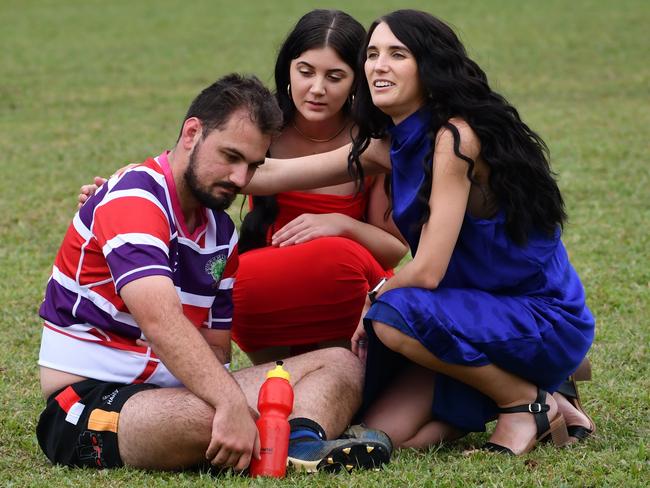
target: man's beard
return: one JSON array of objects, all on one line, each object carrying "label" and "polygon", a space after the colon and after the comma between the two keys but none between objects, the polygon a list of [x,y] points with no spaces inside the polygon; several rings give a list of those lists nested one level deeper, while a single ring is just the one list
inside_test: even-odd
[{"label": "man's beard", "polygon": [[240,187],[231,183],[223,182],[213,184],[212,187],[217,187],[226,189],[232,191],[232,194],[228,194],[221,196],[216,196],[210,192],[206,186],[202,185],[199,181],[196,173],[197,159],[197,151],[201,146],[200,142],[192,151],[190,155],[188,167],[184,174],[184,179],[192,194],[202,206],[214,210],[226,210],[232,203],[241,189]]}]

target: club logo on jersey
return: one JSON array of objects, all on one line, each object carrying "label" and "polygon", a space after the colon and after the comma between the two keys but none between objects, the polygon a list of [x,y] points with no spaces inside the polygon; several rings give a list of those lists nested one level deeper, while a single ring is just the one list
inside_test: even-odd
[{"label": "club logo on jersey", "polygon": [[223,256],[217,256],[212,258],[207,262],[205,266],[205,270],[216,282],[220,281],[224,271],[226,264],[226,258]]}]

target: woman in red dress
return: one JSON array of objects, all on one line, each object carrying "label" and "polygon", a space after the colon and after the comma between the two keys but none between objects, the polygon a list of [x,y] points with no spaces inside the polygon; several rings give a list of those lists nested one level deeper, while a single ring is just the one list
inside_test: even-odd
[{"label": "woman in red dress", "polygon": [[[269,197],[253,197],[251,210],[242,224],[239,248],[240,260],[234,292],[233,338],[255,364],[292,355],[319,347],[338,345],[349,347],[351,337],[359,321],[368,288],[390,273],[407,251],[404,241],[389,215],[389,203],[383,187],[384,178],[367,178],[360,190],[353,182],[308,191],[282,193]],[[334,10],[314,10],[302,17],[282,44],[275,67],[276,95],[285,117],[284,130],[271,146],[270,153],[274,158],[293,158],[330,151],[350,143],[354,129],[350,116],[359,46],[363,43],[366,30],[348,14]]]}]

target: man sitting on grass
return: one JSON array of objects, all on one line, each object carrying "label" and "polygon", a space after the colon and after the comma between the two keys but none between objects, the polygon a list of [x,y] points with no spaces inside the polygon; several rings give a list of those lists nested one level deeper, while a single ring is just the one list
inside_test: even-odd
[{"label": "man sitting on grass", "polygon": [[[76,213],[57,255],[40,312],[44,325],[39,361],[42,392],[48,403],[36,428],[40,446],[52,462],[72,466],[115,467],[125,465],[149,469],[177,469],[207,464],[244,470],[253,456],[259,456],[259,436],[254,419],[257,394],[269,364],[229,373],[226,368],[230,355],[231,292],[237,263],[235,226],[224,211],[263,161],[274,133],[280,129],[281,113],[272,95],[257,79],[230,75],[203,90],[190,106],[175,147],[111,179]],[[342,439],[327,441],[341,435],[360,403],[363,369],[357,357],[341,348],[316,351],[285,360],[296,393],[289,456],[290,463],[307,470],[374,467],[389,461],[391,443],[381,432],[353,429]]]}]

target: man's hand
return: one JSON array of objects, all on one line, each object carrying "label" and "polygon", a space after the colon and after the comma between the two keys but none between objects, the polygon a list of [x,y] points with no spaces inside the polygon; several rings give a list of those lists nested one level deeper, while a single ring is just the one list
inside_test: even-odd
[{"label": "man's hand", "polygon": [[214,465],[225,467],[231,467],[238,471],[242,471],[249,466],[252,456],[259,460],[260,454],[260,441],[258,431],[252,416],[241,412],[248,412],[248,407],[245,403],[241,405],[234,405],[229,402],[227,406],[225,402],[216,409],[213,420],[211,440],[206,453],[206,458]]}]

